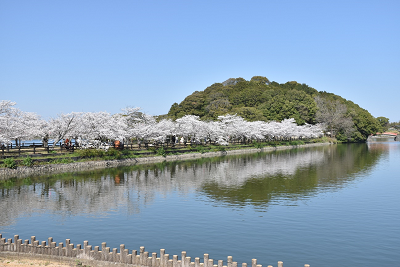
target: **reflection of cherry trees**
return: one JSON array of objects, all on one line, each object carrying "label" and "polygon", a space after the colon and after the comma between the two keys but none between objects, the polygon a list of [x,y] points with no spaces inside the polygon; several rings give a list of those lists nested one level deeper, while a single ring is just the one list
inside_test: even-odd
[{"label": "reflection of cherry trees", "polygon": [[157,121],[155,117],[141,112],[139,108],[125,108],[122,113],[113,115],[106,112],[74,112],[60,115],[47,121],[42,120],[34,113],[23,112],[14,107],[15,103],[10,101],[0,101],[0,142],[8,143],[15,139],[24,140],[36,138],[42,139],[46,137],[54,139],[54,143],[66,138],[85,141],[92,140],[103,141],[118,140],[125,141],[135,139],[146,142],[151,142],[155,141],[163,143],[167,141],[169,137],[174,135],[180,138],[185,142],[214,142],[225,145],[232,141],[241,142],[255,140],[259,141],[270,140],[284,140],[302,138],[316,138],[322,136],[322,125],[297,125],[294,119],[287,119],[281,122],[267,122],[259,121],[249,122],[236,115],[219,116],[217,121],[201,121],[198,116],[187,115],[174,121],[167,119]]},{"label": "reflection of cherry trees", "polygon": [[23,214],[30,214],[34,211],[46,211],[59,214],[63,217],[71,215],[106,216],[112,211],[124,207],[129,214],[138,213],[148,205],[153,203],[158,195],[167,196],[177,191],[181,195],[186,195],[195,191],[201,191],[204,186],[212,182],[221,187],[240,188],[249,180],[282,174],[294,178],[298,169],[317,165],[325,160],[328,155],[325,150],[332,148],[327,147],[303,150],[295,153],[266,153],[263,157],[242,156],[238,157],[232,156],[214,162],[208,159],[203,164],[189,163],[172,163],[162,168],[147,169],[143,168],[135,169],[128,169],[124,171],[106,170],[102,173],[74,173],[74,179],[60,179],[54,182],[46,180],[29,185],[24,185],[7,189],[1,188],[0,193],[0,210],[4,211],[0,219],[0,226],[8,225]]}]

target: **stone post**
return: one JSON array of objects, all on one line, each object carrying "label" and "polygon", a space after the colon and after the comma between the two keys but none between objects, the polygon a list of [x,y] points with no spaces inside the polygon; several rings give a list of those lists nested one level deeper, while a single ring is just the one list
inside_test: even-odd
[{"label": "stone post", "polygon": [[173,260],[172,258],[173,262],[173,267],[178,267],[178,263],[177,265],[178,259],[178,255],[173,255]]},{"label": "stone post", "polygon": [[160,267],[165,267],[164,263],[164,259],[165,249],[160,249]]},{"label": "stone post", "polygon": [[131,258],[133,258],[131,260],[133,265],[137,265],[138,263],[136,260],[137,254],[137,250],[132,250],[132,254]]},{"label": "stone post", "polygon": [[213,259],[208,259],[208,267],[214,267],[213,264],[214,266],[213,262]]},{"label": "stone post", "polygon": [[118,254],[118,252],[117,248],[113,248],[112,253],[112,260],[110,261],[114,262],[118,262],[118,258],[119,258],[117,254]]},{"label": "stone post", "polygon": [[178,266],[181,267],[189,267],[187,266],[186,265],[186,254],[187,256],[186,251],[182,251],[181,254],[181,256],[182,266]]},{"label": "stone post", "polygon": [[106,250],[105,252],[106,248],[106,242],[102,242],[101,247],[101,256],[100,260],[106,261],[107,260],[106,255]]},{"label": "stone post", "polygon": [[278,267],[283,267],[283,262],[282,261],[278,261]]},{"label": "stone post", "polygon": [[124,244],[120,244],[120,257],[119,262],[124,263],[126,263],[126,257],[128,255],[124,253],[126,253],[125,249],[125,245]]},{"label": "stone post", "polygon": [[16,246],[16,251],[18,252],[22,252],[22,239],[17,239]]},{"label": "stone post", "polygon": [[208,267],[209,254],[204,254],[204,267]]},{"label": "stone post", "polygon": [[232,264],[233,260],[232,256],[228,256],[227,259],[227,267],[232,267]]},{"label": "stone post", "polygon": [[185,257],[185,267],[190,267],[191,259],[191,257]]},{"label": "stone post", "polygon": [[143,246],[141,246],[139,251],[140,259],[139,264],[142,265],[145,263],[144,255],[145,249],[145,247]]}]

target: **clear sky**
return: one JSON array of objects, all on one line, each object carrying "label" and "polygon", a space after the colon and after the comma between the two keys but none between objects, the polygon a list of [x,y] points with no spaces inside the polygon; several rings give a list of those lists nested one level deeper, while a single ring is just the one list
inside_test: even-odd
[{"label": "clear sky", "polygon": [[105,111],[116,113],[126,106],[141,107],[143,111],[152,115],[166,114],[174,101],[179,103],[188,95],[229,78],[241,77],[247,80],[259,75],[280,83],[295,81],[306,84],[318,90],[334,93],[354,102],[370,112],[375,117],[383,116],[389,118],[391,122],[400,121],[400,0],[314,0],[268,0],[258,1],[212,0],[145,1],[123,0],[64,0],[0,0],[0,100],[11,100],[17,102],[17,107],[24,111],[36,112],[46,119],[61,113],[76,111]]}]

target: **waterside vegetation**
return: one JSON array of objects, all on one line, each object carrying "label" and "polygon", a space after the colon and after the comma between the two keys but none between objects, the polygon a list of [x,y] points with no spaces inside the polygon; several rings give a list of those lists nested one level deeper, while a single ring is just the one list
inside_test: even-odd
[{"label": "waterside vegetation", "polygon": [[106,151],[102,149],[77,149],[72,152],[69,150],[62,150],[57,153],[44,154],[40,154],[23,153],[18,156],[5,156],[0,162],[0,167],[14,169],[19,166],[30,167],[49,164],[66,164],[76,162],[95,161],[114,160],[161,156],[165,157],[171,155],[176,155],[192,153],[221,152],[235,150],[254,148],[260,149],[266,147],[293,146],[298,146],[310,143],[334,143],[338,142],[334,138],[324,137],[322,138],[306,140],[278,141],[259,142],[253,141],[252,143],[244,144],[237,143],[224,146],[216,144],[192,144],[168,146],[149,146],[147,148],[132,147],[128,147],[124,149],[119,149],[111,148]]},{"label": "waterside vegetation", "polygon": [[281,121],[285,119],[294,118],[297,125],[323,123],[328,133],[343,142],[365,142],[369,135],[382,131],[388,122],[388,118],[382,117],[374,118],[369,112],[351,101],[335,94],[317,90],[307,85],[292,81],[282,84],[272,81],[262,76],[253,76],[250,81],[241,78],[231,78],[221,83],[215,83],[202,91],[196,91],[187,97],[180,103],[174,103],[169,110],[167,117],[174,119],[190,114],[199,116],[202,120],[216,120],[219,116],[227,114],[236,114],[249,121]]}]

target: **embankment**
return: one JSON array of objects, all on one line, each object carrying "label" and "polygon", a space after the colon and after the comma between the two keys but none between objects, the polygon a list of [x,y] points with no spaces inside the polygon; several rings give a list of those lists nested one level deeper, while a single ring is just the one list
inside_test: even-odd
[{"label": "embankment", "polygon": [[0,180],[3,180],[13,178],[24,178],[30,176],[34,176],[67,172],[101,169],[106,168],[112,168],[122,166],[129,166],[139,164],[143,164],[156,163],[166,161],[176,161],[194,159],[209,157],[215,157],[229,155],[252,153],[292,149],[303,147],[309,147],[329,145],[331,143],[311,143],[313,144],[308,144],[296,146],[285,146],[271,147],[257,148],[233,150],[202,153],[191,153],[174,155],[146,157],[115,160],[91,161],[77,162],[65,164],[54,164],[38,165],[30,167],[19,166],[15,169],[4,168],[0,168]]}]

